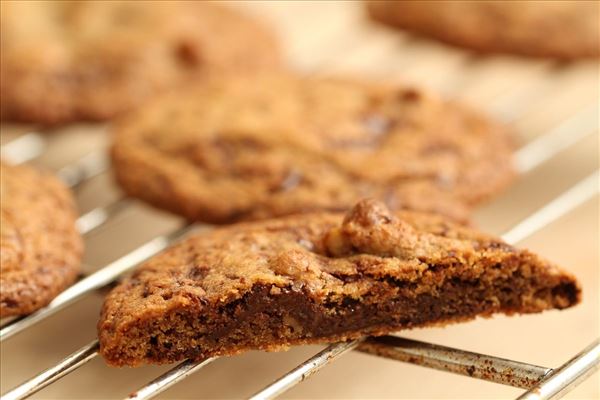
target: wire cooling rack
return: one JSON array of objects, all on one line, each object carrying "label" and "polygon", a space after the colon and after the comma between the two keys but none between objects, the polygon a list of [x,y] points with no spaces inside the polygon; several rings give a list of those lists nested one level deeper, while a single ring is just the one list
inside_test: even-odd
[{"label": "wire cooling rack", "polygon": [[[598,135],[598,90],[590,96],[577,96],[578,101],[556,105],[548,100],[562,95],[578,85],[569,80],[571,75],[581,76],[575,67],[548,63],[529,63],[527,69],[502,60],[489,61],[450,51],[438,56],[440,49],[408,37],[382,31],[365,25],[347,5],[329,3],[324,6],[327,12],[312,14],[320,5],[287,4],[285,8],[258,4],[252,6],[276,19],[289,20],[287,35],[292,36],[308,23],[319,24],[312,35],[297,35],[291,52],[299,67],[314,73],[366,72],[382,79],[392,73],[426,83],[449,96],[469,101],[467,88],[495,85],[486,75],[494,71],[518,76],[519,80],[505,80],[477,105],[505,122],[527,121],[534,126],[545,126],[530,137],[523,137],[524,144],[515,153],[515,166],[526,182],[545,166],[562,160],[574,148],[586,144]],[[331,364],[343,363],[342,356],[355,351],[502,384],[522,389],[522,399],[548,399],[561,397],[598,369],[600,357],[600,343],[597,339],[583,349],[573,349],[571,360],[567,358],[552,368],[396,336],[383,336],[330,345],[288,371],[280,369],[281,376],[255,393],[242,394],[253,399],[275,398]],[[142,262],[194,230],[211,228],[205,225],[180,223],[171,230],[155,237],[85,276],[58,296],[46,307],[27,317],[3,321],[0,333],[3,350],[12,344],[7,339],[37,328],[37,324],[56,314],[72,312],[77,303],[110,284]],[[524,213],[521,220],[504,231],[502,238],[508,242],[518,244],[598,197],[598,165],[582,178],[567,182],[565,188]],[[3,395],[3,399],[22,399],[30,396],[82,367],[97,356],[98,342],[94,340],[42,372],[12,388]],[[94,150],[70,162],[62,162],[55,173],[78,194],[111,168],[104,150]],[[49,137],[30,129],[2,144],[2,157],[14,163],[34,162],[42,164],[62,133]],[[135,201],[117,195],[105,204],[93,206],[78,218],[78,228],[86,238],[109,227],[114,221],[137,205]],[[150,399],[216,361],[216,357],[200,361],[186,361],[168,370],[130,394],[129,399]],[[527,185],[517,183],[517,190],[535,189],[538,179]],[[401,386],[393,396],[403,397]],[[428,387],[424,385],[421,392],[426,396]],[[443,59],[444,67],[435,64]]]}]

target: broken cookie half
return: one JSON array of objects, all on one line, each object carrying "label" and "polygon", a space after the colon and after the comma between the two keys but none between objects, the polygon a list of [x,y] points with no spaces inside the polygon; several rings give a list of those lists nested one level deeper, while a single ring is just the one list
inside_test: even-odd
[{"label": "broken cookie half", "polygon": [[197,359],[219,355],[230,355],[253,349],[276,350],[290,345],[341,341],[369,335],[380,335],[409,328],[458,322],[494,314],[534,313],[553,308],[564,309],[580,301],[580,288],[574,277],[528,251],[515,248],[494,237],[454,224],[439,216],[408,212],[391,213],[381,203],[365,200],[356,205],[348,214],[321,213],[236,225],[192,236],[145,263],[110,293],[105,302],[99,324],[100,351],[109,364],[120,366],[147,363],[169,363],[190,358]]}]

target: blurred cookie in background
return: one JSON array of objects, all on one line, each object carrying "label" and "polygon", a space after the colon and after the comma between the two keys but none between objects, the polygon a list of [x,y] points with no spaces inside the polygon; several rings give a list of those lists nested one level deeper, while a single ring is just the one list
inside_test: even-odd
[{"label": "blurred cookie in background", "polygon": [[157,99],[127,115],[117,124],[112,153],[117,180],[128,194],[193,220],[222,223],[265,218],[319,210],[346,210],[362,197],[373,197],[384,200],[392,209],[413,209],[443,214],[464,222],[471,206],[480,203],[506,186],[513,176],[510,141],[507,130],[501,125],[463,106],[411,88],[345,79],[302,78],[297,76],[268,74],[249,77],[219,77]]},{"label": "blurred cookie in background", "polygon": [[23,166],[11,166],[0,162],[0,186],[1,190],[0,221],[0,317],[28,314],[46,305],[58,294],[74,281],[79,272],[82,253],[82,240],[76,228],[76,211],[74,201],[68,189],[54,176]]},{"label": "blurred cookie in background", "polygon": [[100,121],[108,119],[142,101],[153,94],[214,72],[242,74],[281,66],[275,38],[263,25],[231,9],[211,2],[145,1],[64,2],[60,1],[3,1],[1,13],[1,115],[3,120],[40,123],[46,125],[65,123],[82,120]]},{"label": "blurred cookie in background", "polygon": [[485,53],[505,53],[570,60],[582,58],[596,57],[600,56],[600,32],[599,3],[594,1],[404,1],[369,0],[367,4],[368,12],[373,19],[398,28],[432,37],[441,41]]}]

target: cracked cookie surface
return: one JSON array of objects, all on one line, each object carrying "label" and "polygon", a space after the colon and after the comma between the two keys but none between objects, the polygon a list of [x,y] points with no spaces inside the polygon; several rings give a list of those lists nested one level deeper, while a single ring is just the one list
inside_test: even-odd
[{"label": "cracked cookie surface", "polygon": [[76,212],[73,200],[67,188],[54,177],[23,166],[17,167],[2,163],[0,167],[0,186],[1,190],[0,221],[0,317],[28,314],[46,305],[58,294],[74,281],[79,271],[82,252],[82,241],[75,227]]},{"label": "cracked cookie surface", "polygon": [[84,120],[106,120],[142,102],[155,94],[214,73],[244,74],[280,66],[279,53],[274,37],[261,24],[230,8],[206,1],[94,1],[78,2],[56,1],[2,1],[1,33],[0,92],[3,98],[0,108],[2,119],[47,124],[56,124]]},{"label": "cracked cookie surface", "polygon": [[193,220],[223,223],[323,210],[348,210],[359,198],[374,197],[382,200],[394,209],[411,209],[433,211],[461,220],[466,219],[469,207],[480,202],[503,188],[512,179],[511,148],[506,128],[462,106],[410,88],[336,79],[302,78],[289,75],[261,75],[251,78],[214,79],[173,95],[165,96],[128,115],[116,126],[112,154],[117,180],[128,194]]},{"label": "cracked cookie surface", "polygon": [[98,327],[101,353],[110,364],[118,366],[174,362],[188,358],[197,359],[218,355],[230,355],[253,349],[276,350],[295,344],[334,342],[369,335],[381,335],[401,329],[458,322],[496,313],[534,313],[553,308],[564,309],[580,301],[580,287],[572,276],[532,253],[511,246],[496,238],[453,223],[439,216],[405,211],[392,213],[382,203],[366,200],[359,203],[347,214],[321,213],[239,224],[191,236],[143,264],[109,294],[105,301]]}]

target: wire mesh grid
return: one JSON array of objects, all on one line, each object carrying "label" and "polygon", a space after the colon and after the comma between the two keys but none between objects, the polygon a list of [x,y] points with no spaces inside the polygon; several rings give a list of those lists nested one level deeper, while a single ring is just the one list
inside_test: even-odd
[{"label": "wire mesh grid", "polygon": [[[570,163],[569,152],[596,143],[598,130],[598,88],[589,90],[583,94],[575,77],[588,75],[585,84],[598,84],[597,74],[542,62],[514,66],[512,61],[496,60],[492,63],[456,52],[447,52],[409,37],[388,33],[364,24],[356,7],[337,3],[275,6],[256,2],[251,8],[286,23],[284,33],[293,44],[290,57],[310,73],[321,74],[359,72],[387,79],[395,72],[406,80],[424,83],[449,96],[473,102],[504,121],[533,127],[531,137],[523,136],[524,143],[515,154],[515,166],[526,177],[513,190],[517,196],[520,189],[529,197],[536,185],[553,188],[548,196],[523,210],[521,220],[504,231],[503,238],[510,243],[521,242],[596,198],[598,191],[597,157],[593,156],[578,160],[586,173],[565,174],[564,184],[551,185],[536,178],[536,172],[553,163]],[[529,390],[521,398],[554,398],[562,395],[598,368],[600,346],[597,340],[583,350],[569,345],[571,359],[564,357],[552,368],[437,345],[404,337],[387,336],[329,345],[266,386],[254,385],[256,392],[251,398],[274,398],[353,350],[387,359],[397,360]],[[55,314],[78,312],[74,308],[144,260],[160,251],[192,230],[211,228],[198,225],[185,225],[176,220],[169,220],[166,231],[110,262],[100,263],[102,267],[84,277],[60,295],[47,307],[27,317],[3,322],[0,337],[3,341],[20,333],[24,336],[37,329]],[[101,180],[110,166],[104,151],[94,150],[69,163],[45,158],[68,132],[49,138],[34,131],[26,131],[2,145],[2,156],[16,163],[31,162],[56,166],[58,175],[84,199],[86,188]],[[38,375],[5,393],[3,399],[26,398],[96,358],[98,343],[94,340]],[[108,231],[115,221],[140,205],[115,193],[108,201],[97,202],[78,218],[78,227],[87,239],[94,239],[96,231]],[[197,362],[187,361],[172,368],[131,394],[128,398],[151,398],[210,364],[215,358]],[[565,95],[573,88],[576,100],[554,104],[549,100]],[[520,77],[493,82],[487,76],[499,72]],[[306,23],[319,27],[310,35],[304,35]],[[282,362],[280,367],[275,359],[277,373],[271,373],[271,379],[286,370]],[[505,215],[506,211],[496,213],[492,204],[490,214]],[[1,348],[10,350],[11,343],[3,343]],[[479,98],[469,98],[471,93],[479,93]],[[28,375],[20,373],[18,383]],[[100,188],[106,189],[106,182],[100,182]],[[393,396],[405,396],[400,390]],[[485,215],[480,218],[483,226],[486,220]],[[522,335],[511,335],[515,340]],[[89,397],[100,397],[89,392]],[[97,192],[97,187],[87,191]]]}]

